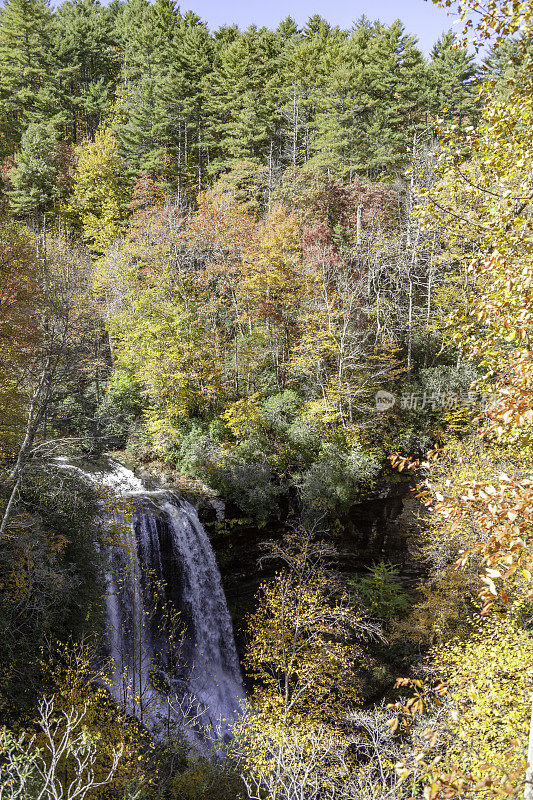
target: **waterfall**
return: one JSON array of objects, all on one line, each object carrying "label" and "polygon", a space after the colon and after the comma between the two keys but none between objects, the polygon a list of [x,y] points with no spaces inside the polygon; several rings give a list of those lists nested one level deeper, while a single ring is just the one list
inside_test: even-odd
[{"label": "waterfall", "polygon": [[193,505],[162,490],[149,492],[136,475],[117,462],[110,462],[109,471],[90,471],[69,465],[64,466],[78,471],[98,487],[105,487],[113,498],[132,505],[132,514],[113,510],[114,503],[106,499],[104,517],[108,540],[103,553],[106,587],[105,609],[107,683],[117,704],[149,727],[156,737],[167,735],[180,728],[191,742],[229,737],[232,723],[240,713],[244,699],[241,671],[236,651],[232,625],[216,561],[209,539]]},{"label": "waterfall", "polygon": [[212,725],[218,725],[224,733],[239,710],[243,695],[240,667],[234,643],[233,631],[219,572],[209,540],[194,507],[185,501],[178,505],[167,502],[163,507],[168,519],[171,533],[173,557],[182,568],[181,610],[187,615],[189,622],[187,634],[188,654],[187,662],[190,666],[188,681],[190,689],[200,710],[204,709]]}]

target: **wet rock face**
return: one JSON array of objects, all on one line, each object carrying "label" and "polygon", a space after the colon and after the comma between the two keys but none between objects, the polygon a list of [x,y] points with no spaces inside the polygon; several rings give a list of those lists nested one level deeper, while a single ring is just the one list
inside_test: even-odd
[{"label": "wet rock face", "polygon": [[401,568],[408,565],[412,560],[412,541],[417,529],[418,503],[413,499],[410,482],[384,485],[373,495],[354,505],[347,516],[347,523],[344,527],[341,537],[343,543],[342,549],[347,566],[352,565],[356,569],[364,569],[381,560],[390,560]]},{"label": "wet rock face", "polygon": [[[395,483],[385,483],[372,494],[353,506],[340,522],[339,531],[332,532],[332,540],[339,554],[338,569],[348,576],[364,576],[375,562],[388,561],[397,565],[403,583],[408,588],[418,582],[423,573],[423,566],[417,561],[414,548],[418,527],[417,516],[421,509],[411,491],[411,483],[404,481]],[[251,525],[231,522],[240,516],[238,509],[226,504],[226,527],[211,507],[204,505],[199,506],[199,514],[208,531],[217,558],[230,611],[234,625],[237,648],[241,657],[246,647],[246,618],[255,608],[257,590],[261,583],[269,579],[276,568],[274,564],[265,564],[261,570],[258,565],[262,542],[281,536],[283,529],[283,520],[266,528],[258,528]]]},{"label": "wet rock face", "polygon": [[[405,482],[384,486],[352,507],[349,512],[339,522],[339,531],[332,530],[331,537],[339,553],[339,565],[341,569],[352,567],[363,570],[378,560],[388,559],[401,566],[412,561],[411,542],[417,530],[416,515],[419,509],[412,496],[410,483]],[[265,528],[258,528],[251,525],[228,525],[228,529],[222,532],[216,530],[217,518],[214,511],[202,506],[199,510],[200,516],[207,528],[217,556],[228,597],[248,592],[250,588],[264,580],[267,573],[258,570],[257,559],[261,552],[261,543],[266,539],[275,538],[283,532],[283,521]],[[227,516],[239,516],[238,510],[227,506]]]}]

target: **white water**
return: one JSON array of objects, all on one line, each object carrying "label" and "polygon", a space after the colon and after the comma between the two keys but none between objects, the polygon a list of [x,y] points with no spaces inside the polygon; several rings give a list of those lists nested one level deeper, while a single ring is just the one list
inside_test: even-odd
[{"label": "white water", "polygon": [[172,538],[172,549],[175,560],[182,565],[182,579],[181,606],[189,621],[187,636],[185,642],[186,658],[191,667],[188,682],[190,690],[212,726],[218,726],[224,735],[239,710],[243,697],[241,673],[234,642],[233,631],[219,572],[209,540],[194,507],[185,501],[178,506],[167,501],[163,508],[168,517]]},{"label": "white water", "polygon": [[179,726],[190,740],[225,738],[229,735],[232,723],[240,713],[244,697],[241,672],[235,646],[232,624],[213,550],[194,506],[162,491],[148,492],[141,480],[121,464],[110,462],[109,472],[89,472],[69,464],[64,466],[78,471],[97,487],[106,487],[115,496],[134,503],[133,518],[108,511],[106,521],[112,541],[106,548],[106,633],[108,654],[112,665],[108,674],[108,683],[114,699],[127,713],[134,714],[158,736],[164,736]]}]

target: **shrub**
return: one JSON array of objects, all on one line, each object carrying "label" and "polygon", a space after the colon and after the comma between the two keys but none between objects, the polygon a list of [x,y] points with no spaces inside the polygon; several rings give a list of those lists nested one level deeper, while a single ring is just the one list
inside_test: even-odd
[{"label": "shrub", "polygon": [[272,513],[277,507],[277,502],[281,489],[273,482],[270,468],[263,464],[229,464],[220,477],[220,486],[225,496],[236,504],[244,514],[254,519],[261,526],[265,525]]},{"label": "shrub", "polygon": [[216,443],[206,434],[203,426],[198,421],[192,421],[187,432],[185,432],[177,450],[176,457],[177,463],[180,469],[189,474],[196,475],[207,464],[211,461],[214,452],[217,448]]},{"label": "shrub", "polygon": [[191,762],[185,771],[173,779],[169,796],[172,800],[243,800],[247,796],[244,787],[243,781],[226,760],[212,760],[202,757]]},{"label": "shrub", "polygon": [[348,510],[357,499],[361,488],[365,484],[369,484],[379,471],[380,467],[378,460],[364,451],[360,444],[346,452],[335,446],[329,445],[321,458],[299,477],[297,484],[301,494],[302,501],[310,507],[324,510],[339,511]]},{"label": "shrub", "polygon": [[297,394],[291,390],[285,390],[266,399],[262,405],[263,413],[266,420],[276,429],[283,430],[294,421],[301,405],[301,401]]},{"label": "shrub", "polygon": [[111,447],[119,449],[125,446],[131,429],[141,413],[142,404],[140,389],[133,376],[128,372],[119,369],[112,375],[107,385],[105,394],[97,409],[96,415],[102,426],[101,433],[106,443],[106,447]]},{"label": "shrub", "polygon": [[395,617],[402,616],[408,613],[410,609],[410,604],[408,596],[401,584],[397,568],[388,562],[381,562],[372,567],[370,574],[357,581],[352,581],[365,606],[373,616],[385,622]]},{"label": "shrub", "polygon": [[257,463],[257,459],[264,455],[252,448],[252,440],[246,439],[233,451],[228,452],[222,448],[219,442],[202,432],[201,426],[195,426],[182,441],[179,453],[179,467],[191,474],[197,476],[232,502],[246,515],[256,520],[259,525],[265,524],[276,505],[280,490],[273,480],[271,468],[265,463]]},{"label": "shrub", "polygon": [[442,365],[421,370],[419,375],[422,391],[427,391],[428,395],[442,393],[460,395],[468,390],[470,385],[477,378],[477,373],[473,364],[465,362],[457,366],[450,366]]}]

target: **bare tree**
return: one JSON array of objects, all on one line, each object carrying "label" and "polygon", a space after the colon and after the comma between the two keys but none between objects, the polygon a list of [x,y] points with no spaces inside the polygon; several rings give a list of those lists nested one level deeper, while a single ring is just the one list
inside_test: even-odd
[{"label": "bare tree", "polygon": [[[54,699],[43,698],[39,706],[40,716],[38,723],[43,735],[44,746],[37,745],[35,736],[28,738],[24,734],[17,738],[7,730],[0,732],[0,745],[3,763],[0,775],[0,800],[79,800],[83,800],[90,792],[110,784],[117,770],[122,753],[122,747],[113,749],[109,769],[101,779],[96,776],[96,764],[99,753],[98,740],[87,731],[84,724],[86,709],[79,712],[74,709],[54,714]],[[65,769],[65,761],[71,769],[73,777],[63,777],[71,771]]]}]

